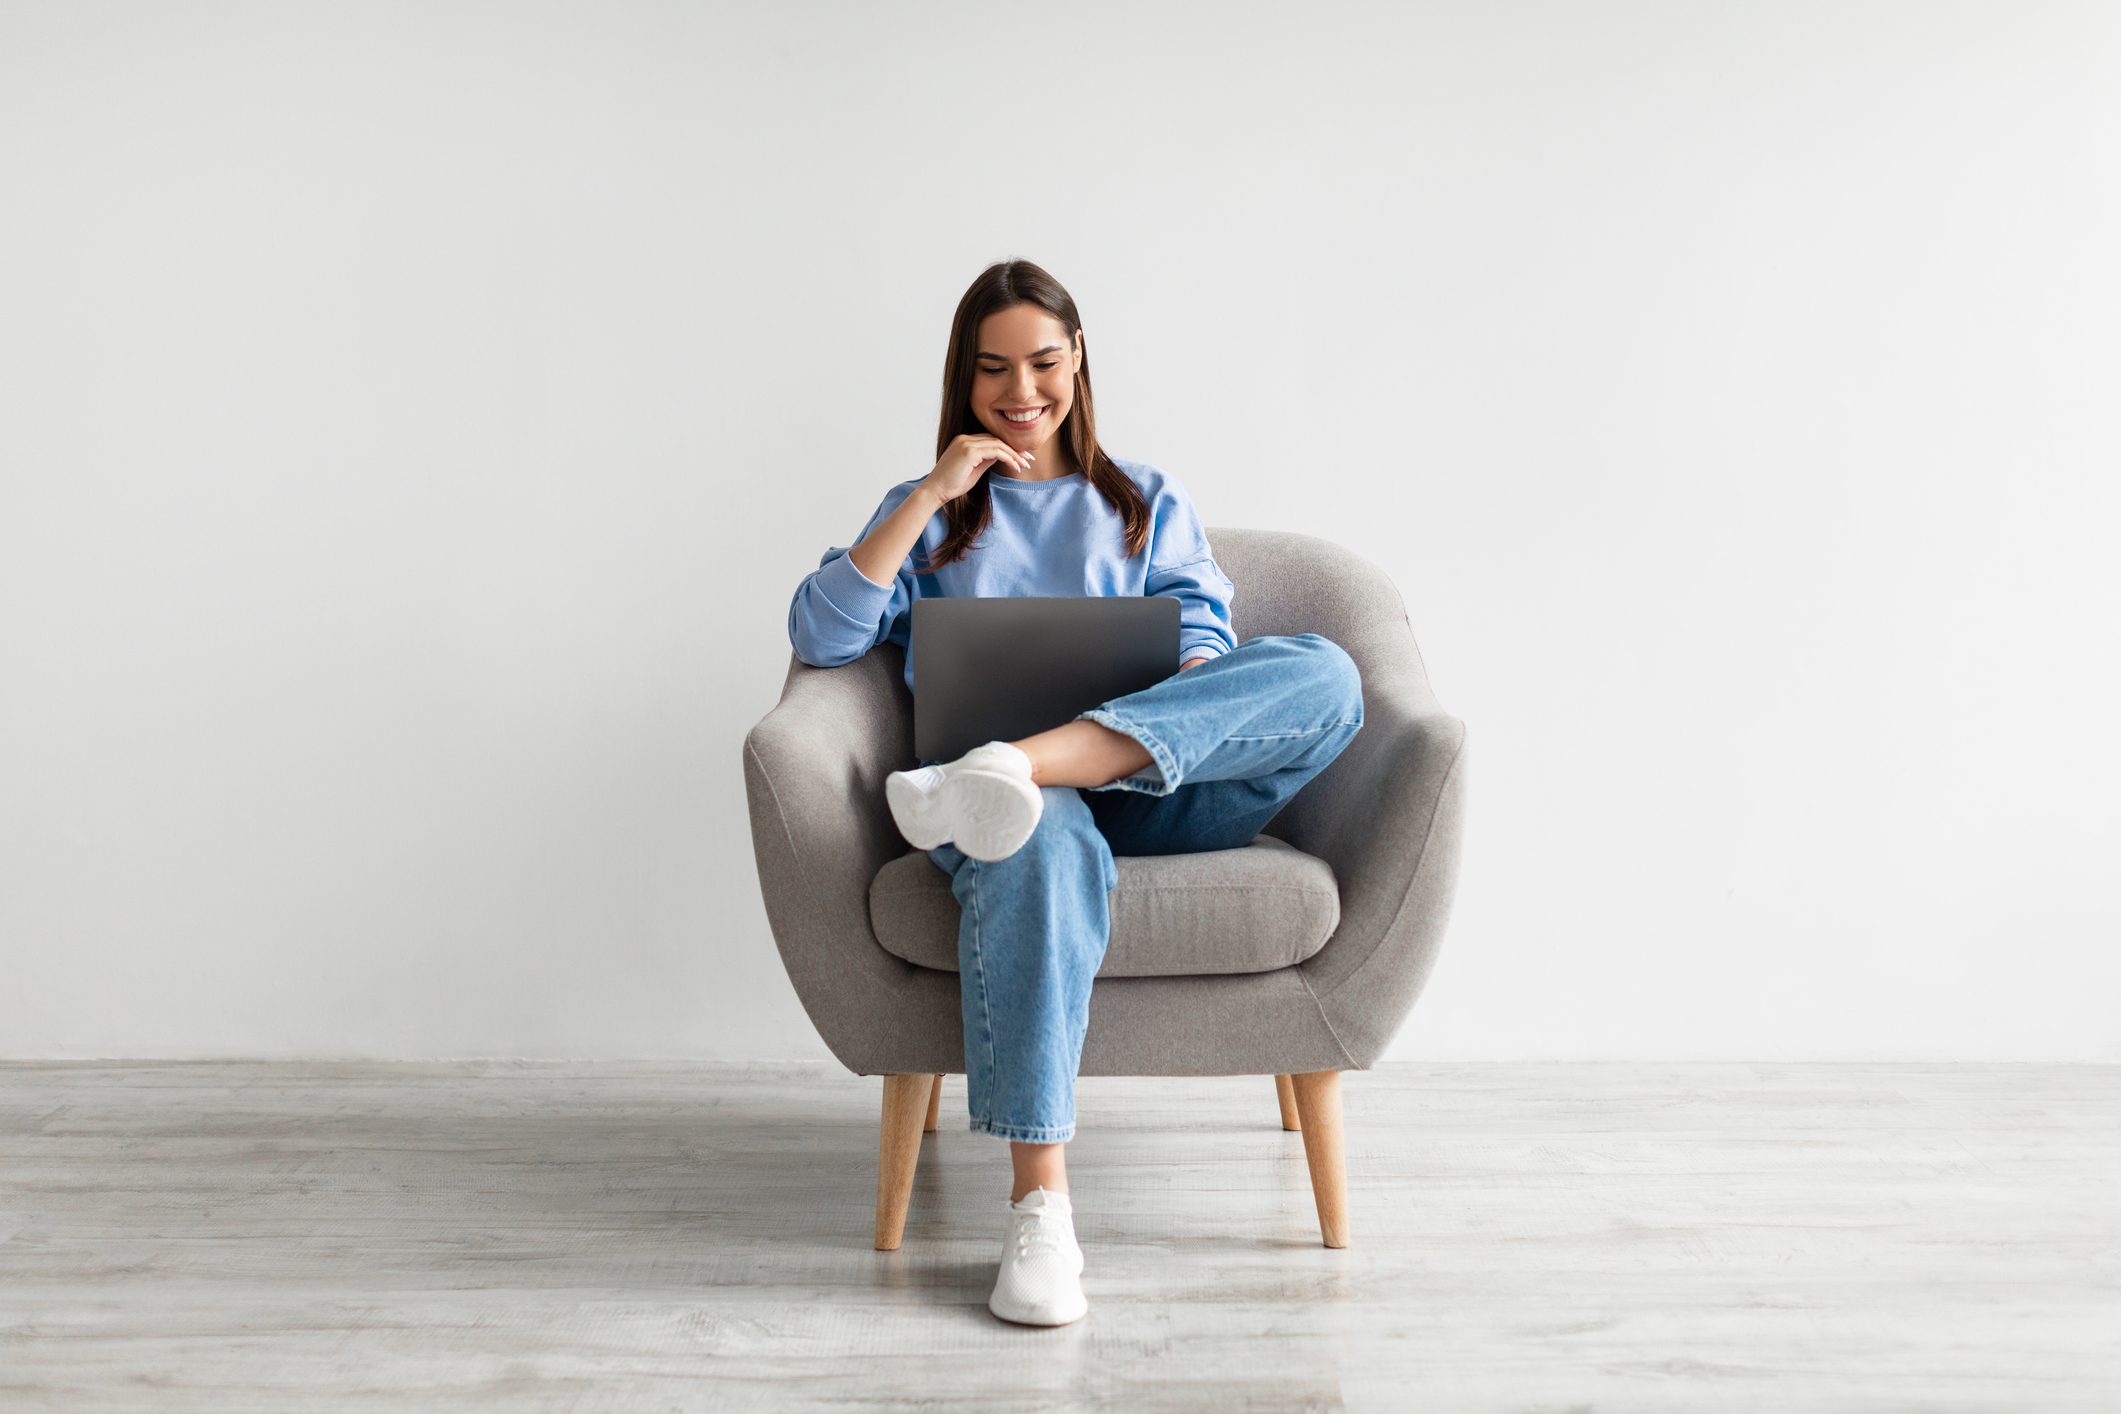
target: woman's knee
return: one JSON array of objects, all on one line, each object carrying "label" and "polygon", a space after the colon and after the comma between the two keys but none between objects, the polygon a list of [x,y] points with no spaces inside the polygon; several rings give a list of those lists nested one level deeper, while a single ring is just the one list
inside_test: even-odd
[{"label": "woman's knee", "polygon": [[[1032,835],[1018,851],[1004,859],[990,862],[968,861],[953,879],[953,891],[965,912],[960,931],[961,971],[979,964],[993,986],[1014,985],[995,978],[1066,976],[1088,967],[1082,978],[1093,974],[1107,942],[1103,912],[1106,896],[1118,881],[1111,852],[1077,789],[1045,788],[1046,806]],[[968,947],[1008,961],[996,968],[967,953]]]},{"label": "woman's knee", "polygon": [[1315,684],[1316,690],[1341,704],[1348,716],[1359,719],[1362,702],[1362,683],[1360,670],[1351,656],[1335,642],[1319,634],[1306,633],[1293,637],[1290,642],[1301,646],[1308,682]]},{"label": "woman's knee", "polygon": [[989,879],[1005,876],[1051,878],[1089,873],[1107,881],[1103,887],[1109,890],[1112,871],[1109,850],[1080,791],[1071,787],[1042,787],[1043,806],[1038,823],[1025,843],[1011,857],[979,866]]},{"label": "woman's knee", "polygon": [[1025,847],[1037,846],[1048,849],[1079,848],[1098,836],[1088,805],[1075,787],[1040,787],[1042,806],[1039,820]]},{"label": "woman's knee", "polygon": [[[978,861],[966,856],[953,844],[929,851],[929,858],[955,881],[960,903],[985,880],[989,887],[1000,881],[1094,866],[1104,840],[1078,790],[1062,787],[1046,787],[1041,790],[1043,800],[1040,818],[1027,840],[1016,852],[1000,860]],[[1104,869],[1110,870],[1108,849]]]}]

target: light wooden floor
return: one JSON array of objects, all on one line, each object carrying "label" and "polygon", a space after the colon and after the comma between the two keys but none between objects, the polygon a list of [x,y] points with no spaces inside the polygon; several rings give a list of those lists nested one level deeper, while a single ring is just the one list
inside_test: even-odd
[{"label": "light wooden floor", "polygon": [[2121,1410],[2121,1067],[1412,1065],[1346,1078],[1353,1248],[1321,1248],[1298,1137],[1280,1132],[1270,1080],[1085,1081],[1081,1138],[1071,1151],[1092,1313],[1080,1326],[1038,1333],[1000,1325],[986,1313],[1007,1171],[1000,1144],[965,1132],[961,1077],[945,1089],[944,1132],[927,1137],[903,1250],[870,1250],[879,1083],[820,1066],[145,1064],[0,1066],[0,1408],[77,1410],[909,1410]]}]

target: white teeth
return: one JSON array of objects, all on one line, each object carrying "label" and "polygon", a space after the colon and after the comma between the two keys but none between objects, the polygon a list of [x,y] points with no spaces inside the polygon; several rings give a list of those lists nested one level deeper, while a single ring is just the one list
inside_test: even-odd
[{"label": "white teeth", "polygon": [[1036,420],[1042,413],[1044,409],[1035,409],[1022,415],[1007,412],[1003,414],[1006,420],[1018,423],[1026,423]]}]

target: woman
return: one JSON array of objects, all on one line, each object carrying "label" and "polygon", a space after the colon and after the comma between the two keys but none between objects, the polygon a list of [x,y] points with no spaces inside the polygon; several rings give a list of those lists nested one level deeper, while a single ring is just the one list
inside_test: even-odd
[{"label": "woman", "polygon": [[1020,260],[984,270],[959,303],[947,356],[937,464],[926,476],[891,489],[851,550],[832,549],[794,594],[789,629],[797,656],[816,667],[848,663],[883,641],[909,644],[912,601],[924,596],[1172,595],[1181,602],[1181,671],[1153,688],[1113,700],[1056,729],[888,777],[885,793],[902,834],[951,876],[961,911],[959,961],[971,1129],[1009,1140],[1014,1174],[1002,1264],[989,1308],[1007,1321],[1060,1325],[1086,1314],[1064,1159],[1091,986],[1107,946],[1114,857],[1240,848],[1347,745],[1361,724],[1360,678],[1347,654],[1318,635],[1234,642],[1229,611],[1231,593],[1183,487],[1153,467],[1112,459],[1097,444],[1083,333],[1074,301],[1047,272]]}]

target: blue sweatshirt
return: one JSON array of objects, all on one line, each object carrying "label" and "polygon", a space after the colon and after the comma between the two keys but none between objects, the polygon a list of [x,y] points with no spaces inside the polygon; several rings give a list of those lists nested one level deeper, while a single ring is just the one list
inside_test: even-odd
[{"label": "blue sweatshirt", "polygon": [[[1138,485],[1149,508],[1150,530],[1145,553],[1126,557],[1121,519],[1082,473],[1044,481],[1024,481],[989,470],[993,521],[966,558],[921,575],[914,570],[944,539],[948,523],[940,512],[931,518],[913,552],[888,584],[873,583],[855,566],[844,547],[831,548],[797,588],[789,614],[789,634],[797,658],[816,667],[842,666],[887,640],[910,648],[911,604],[921,597],[987,597],[1169,595],[1181,601],[1180,661],[1219,656],[1235,647],[1228,611],[1233,587],[1215,563],[1198,515],[1178,481],[1145,464],[1118,460],[1117,465]],[[892,488],[856,540],[857,545],[921,483],[915,478]],[[906,654],[907,687],[913,686],[913,657]]]}]

